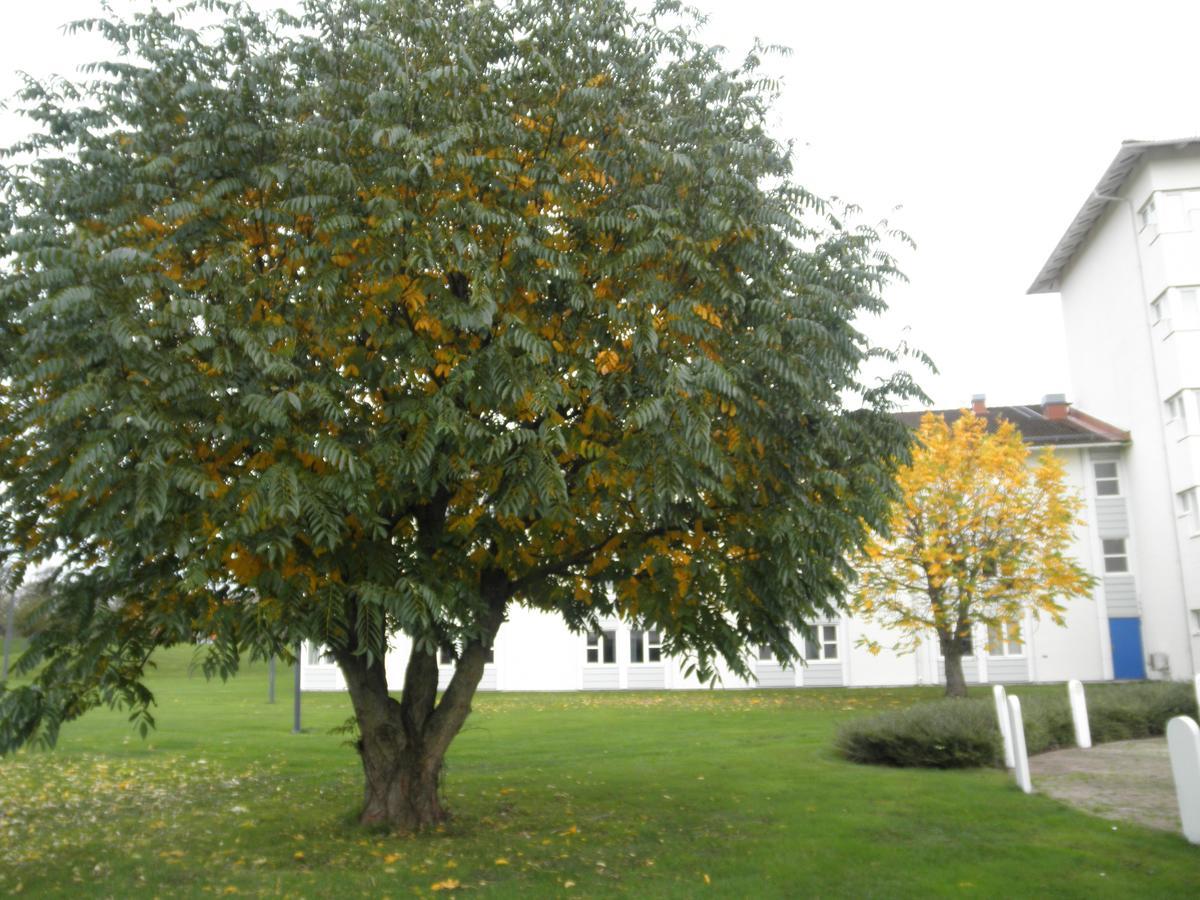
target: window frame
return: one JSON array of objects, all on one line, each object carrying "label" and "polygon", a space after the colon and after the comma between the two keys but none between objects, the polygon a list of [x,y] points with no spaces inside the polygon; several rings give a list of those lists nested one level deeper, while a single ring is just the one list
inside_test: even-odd
[{"label": "window frame", "polygon": [[1200,487],[1192,487],[1176,493],[1178,506],[1177,517],[1185,520],[1185,526],[1190,527],[1192,537],[1200,536]]},{"label": "window frame", "polygon": [[[456,667],[458,660],[455,655],[458,649],[457,646],[441,645],[438,650],[438,663],[440,667]],[[485,665],[494,665],[495,661],[495,645],[487,648],[488,654],[485,660]]]},{"label": "window frame", "polygon": [[1200,285],[1190,284],[1177,284],[1168,288],[1162,293],[1171,294],[1171,306],[1172,318],[1176,320],[1173,324],[1172,331],[1200,328]]},{"label": "window frame", "polygon": [[[1121,490],[1121,475],[1118,461],[1114,459],[1093,459],[1091,464],[1092,468],[1092,485],[1096,497],[1110,498],[1123,496]],[[1112,466],[1113,474],[1101,476],[1098,470],[1102,466]],[[1101,490],[1101,483],[1106,484],[1112,483],[1116,489],[1112,494]]]},{"label": "window frame", "polygon": [[1156,202],[1156,192],[1152,192],[1148,198],[1138,210],[1137,215],[1139,226],[1139,232],[1144,231],[1149,228],[1154,228],[1157,234],[1158,220],[1158,210]]},{"label": "window frame", "polygon": [[[1025,646],[1022,636],[1022,629],[1020,623],[1011,621],[991,624],[987,625],[987,634],[985,648],[986,654],[989,659],[1008,659],[1023,658],[1025,654]],[[1016,645],[1018,649],[1014,653],[1012,645]],[[998,648],[1000,652],[994,652]]]},{"label": "window frame", "polygon": [[327,648],[322,644],[315,642],[308,642],[304,666],[330,666],[336,664]]},{"label": "window frame", "polygon": [[[967,635],[959,640],[966,642],[966,648],[962,654],[962,659],[976,659],[976,627],[974,623]],[[938,660],[944,660],[945,656],[940,643],[935,632],[934,639],[937,643],[938,651]]]},{"label": "window frame", "polygon": [[[1131,570],[1130,556],[1127,538],[1101,538],[1101,556],[1105,575],[1112,575],[1129,574]],[[1120,560],[1121,568],[1110,568],[1109,560]],[[1108,545],[1120,543],[1120,553]]]},{"label": "window frame", "polygon": [[[812,633],[804,633],[804,659],[808,662],[841,662],[840,643],[840,623],[814,623],[811,627]],[[828,655],[829,646],[833,648],[833,655]],[[832,630],[832,637],[828,636]]]},{"label": "window frame", "polygon": [[[631,629],[630,634],[630,665],[643,665],[658,666],[663,664],[662,653],[662,632],[657,629]],[[657,658],[653,658],[656,654]]]},{"label": "window frame", "polygon": [[1151,313],[1151,323],[1152,327],[1160,324],[1169,324],[1170,320],[1170,305],[1167,291],[1163,290],[1157,297],[1150,301],[1149,305]]},{"label": "window frame", "polygon": [[[617,666],[616,654],[617,628],[602,628],[597,631],[590,631],[585,634],[585,656],[584,664],[588,666]],[[606,652],[604,652],[607,648],[611,648],[611,660],[605,661]],[[589,656],[594,649],[597,657],[596,661],[589,660]],[[605,635],[611,635],[611,641],[605,641]]]}]

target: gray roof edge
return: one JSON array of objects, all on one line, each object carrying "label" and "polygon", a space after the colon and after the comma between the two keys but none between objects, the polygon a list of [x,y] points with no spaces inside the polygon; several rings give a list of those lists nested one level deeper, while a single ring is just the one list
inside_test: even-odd
[{"label": "gray roof edge", "polygon": [[1200,145],[1200,136],[1162,140],[1125,140],[1091,193],[1076,214],[1026,293],[1031,294],[1052,293],[1060,290],[1062,274],[1103,213],[1109,202],[1096,195],[1111,195],[1121,188],[1146,151],[1162,147]]}]

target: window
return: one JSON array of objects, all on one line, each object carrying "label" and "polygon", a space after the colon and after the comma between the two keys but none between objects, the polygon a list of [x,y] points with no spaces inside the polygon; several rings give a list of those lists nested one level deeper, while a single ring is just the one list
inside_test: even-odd
[{"label": "window", "polygon": [[1159,233],[1197,230],[1200,226],[1200,190],[1194,189],[1157,191],[1137,213],[1140,229],[1149,229],[1151,239]]},{"label": "window", "polygon": [[769,646],[765,644],[758,645],[757,658],[760,661],[765,661],[769,662],[774,660],[774,657]]},{"label": "window", "polygon": [[331,661],[326,648],[315,643],[309,643],[307,646],[307,665],[328,665]]},{"label": "window", "polygon": [[821,625],[813,627],[812,631],[805,636],[805,658],[811,661],[832,660],[838,660],[838,652],[837,625]]},{"label": "window", "polygon": [[[974,653],[973,634],[969,631],[965,636],[958,638],[963,657],[973,657]],[[941,647],[939,641],[939,657],[944,658],[944,648]]]},{"label": "window", "polygon": [[1200,532],[1200,488],[1192,488],[1177,494],[1179,516],[1185,519],[1187,525],[1193,533]]},{"label": "window", "polygon": [[[439,664],[444,666],[456,664],[455,651],[455,647],[448,645],[444,645],[439,648]],[[494,664],[495,659],[494,648],[488,648],[485,663],[488,664]]]},{"label": "window", "polygon": [[615,664],[616,630],[605,630],[600,632],[592,632],[588,634],[587,639],[586,662],[596,664]]},{"label": "window", "polygon": [[1180,327],[1187,328],[1200,328],[1200,288],[1193,286],[1174,289],[1177,295],[1176,310]]},{"label": "window", "polygon": [[1165,295],[1161,295],[1150,303],[1151,317],[1152,324],[1156,325],[1160,323],[1164,320],[1167,303],[1167,299]]},{"label": "window", "polygon": [[1102,539],[1102,547],[1104,562],[1104,572],[1109,573],[1119,573],[1128,571],[1128,562],[1125,539]]},{"label": "window", "polygon": [[1154,198],[1152,196],[1141,208],[1138,214],[1141,228],[1157,225],[1158,219]]},{"label": "window", "polygon": [[1023,654],[1023,642],[1021,638],[1019,625],[1010,622],[994,624],[988,627],[988,640],[987,649],[989,656],[997,657],[1010,656],[1019,656]]},{"label": "window", "polygon": [[661,661],[661,634],[657,631],[632,630],[630,636],[630,663],[656,663]]},{"label": "window", "polygon": [[1097,496],[1115,496],[1120,494],[1117,465],[1116,461],[1105,461],[1093,463],[1096,492]]},{"label": "window", "polygon": [[1186,431],[1187,423],[1187,419],[1183,393],[1179,392],[1165,402],[1166,418],[1168,422],[1178,422]]}]

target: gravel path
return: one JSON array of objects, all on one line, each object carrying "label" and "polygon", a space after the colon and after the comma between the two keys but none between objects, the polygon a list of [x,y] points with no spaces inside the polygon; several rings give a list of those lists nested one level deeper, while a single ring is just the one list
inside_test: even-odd
[{"label": "gravel path", "polygon": [[1117,821],[1138,823],[1149,827],[1179,832],[1181,825],[1165,737],[1152,739],[1106,743],[1088,750],[1070,749],[1041,754],[1030,759],[1031,774],[1035,790],[1095,815]]}]

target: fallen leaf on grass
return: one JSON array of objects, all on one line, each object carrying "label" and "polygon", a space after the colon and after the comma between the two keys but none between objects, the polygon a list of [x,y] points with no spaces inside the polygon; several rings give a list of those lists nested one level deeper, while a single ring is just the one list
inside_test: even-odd
[{"label": "fallen leaf on grass", "polygon": [[432,884],[430,888],[434,891],[451,890],[459,888],[460,882],[456,879],[446,879]]}]

